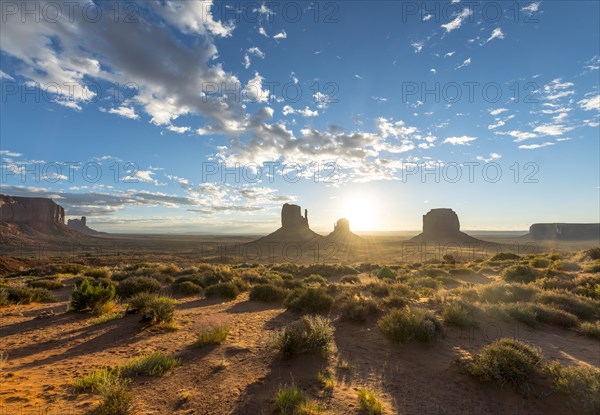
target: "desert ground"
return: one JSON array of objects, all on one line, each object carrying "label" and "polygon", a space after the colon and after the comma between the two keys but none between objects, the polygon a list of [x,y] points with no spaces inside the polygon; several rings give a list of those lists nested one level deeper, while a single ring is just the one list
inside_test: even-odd
[{"label": "desert ground", "polygon": [[[202,243],[246,244],[252,237],[125,237],[118,241],[130,247],[117,253],[98,249],[64,255],[14,251],[1,257],[0,322],[2,365],[0,376],[0,414],[378,414],[600,414],[600,250],[591,243],[534,244],[517,254],[510,247],[526,245],[521,239],[492,241],[503,253],[454,249],[441,255],[407,252],[399,236],[373,236],[363,252],[340,251],[328,261],[283,261],[278,257],[253,262],[244,257],[197,249]],[[99,246],[110,247],[116,240],[99,240]]]}]

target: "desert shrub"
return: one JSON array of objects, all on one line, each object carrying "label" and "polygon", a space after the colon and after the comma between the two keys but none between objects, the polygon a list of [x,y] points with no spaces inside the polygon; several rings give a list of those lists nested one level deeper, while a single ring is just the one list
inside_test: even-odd
[{"label": "desert shrub", "polygon": [[447,277],[449,274],[445,271],[443,269],[435,268],[422,268],[418,273],[418,275],[431,278],[432,279],[440,278],[443,277]]},{"label": "desert shrub", "polygon": [[86,393],[99,393],[100,389],[105,385],[114,383],[116,379],[120,376],[118,371],[107,367],[103,368],[100,368],[78,378],[74,379],[72,385],[77,392]]},{"label": "desert shrub", "polygon": [[43,288],[49,290],[54,290],[59,289],[64,287],[64,284],[60,281],[56,279],[38,279],[36,280],[32,280],[27,283],[30,287],[35,288]]},{"label": "desert shrub", "polygon": [[540,288],[546,290],[567,289],[571,289],[575,287],[575,283],[572,280],[562,279],[554,277],[544,277],[535,281],[535,285]]},{"label": "desert shrub", "polygon": [[9,299],[7,290],[4,287],[0,286],[0,306],[7,306],[12,303],[11,302]]},{"label": "desert shrub", "polygon": [[102,398],[101,404],[89,413],[92,415],[127,415],[133,412],[133,397],[128,389],[131,382],[130,379],[122,379],[119,377],[115,377],[108,382],[103,384],[99,388],[98,393]]},{"label": "desert shrub", "polygon": [[600,260],[600,247],[596,247],[585,251],[583,253],[583,258],[593,260]]},{"label": "desert shrub", "polygon": [[541,349],[514,339],[503,338],[497,340],[490,344],[483,347],[479,353],[474,357],[473,361],[467,368],[470,374],[485,382],[493,382],[502,385],[509,383],[515,386],[520,387],[529,382],[535,372],[535,367],[539,365],[543,358]]},{"label": "desert shrub", "polygon": [[149,277],[137,276],[133,276],[127,278],[120,282],[117,288],[117,292],[120,296],[125,297],[130,297],[136,294],[143,293],[155,293],[161,290],[161,284],[156,279]]},{"label": "desert shrub", "polygon": [[444,305],[442,312],[442,318],[445,323],[448,324],[460,327],[475,327],[479,324],[475,316],[478,310],[474,305],[460,301],[455,301]]},{"label": "desert shrub", "polygon": [[600,276],[581,276],[573,280],[576,286],[573,291],[578,294],[593,299],[600,299]]},{"label": "desert shrub", "polygon": [[553,379],[553,385],[554,389],[568,396],[573,402],[577,406],[581,407],[587,413],[592,414],[596,414],[600,413],[600,370],[596,367],[585,365],[571,366],[565,367],[556,361],[552,361],[545,369]]},{"label": "desert shrub", "polygon": [[290,310],[298,312],[309,312],[313,313],[320,312],[324,312],[330,310],[334,301],[333,297],[328,294],[326,289],[322,287],[310,287],[306,288],[299,288],[295,289],[289,294],[285,300],[284,305]]},{"label": "desert shrub", "polygon": [[160,352],[156,352],[148,355],[133,358],[120,368],[121,375],[125,377],[146,376],[153,376],[158,377],[163,376],[171,370],[181,364],[181,360],[172,356],[166,355]]},{"label": "desert shrub", "polygon": [[262,285],[257,285],[253,287],[250,291],[249,296],[250,300],[254,301],[267,302],[280,302],[284,300],[288,294],[288,290],[284,288],[271,284],[266,284]]},{"label": "desert shrub", "polygon": [[387,267],[383,267],[376,273],[377,278],[382,279],[395,279],[396,275],[394,271]]},{"label": "desert shrub", "polygon": [[276,332],[272,341],[272,346],[283,353],[284,357],[288,357],[307,352],[316,352],[326,356],[332,349],[334,342],[333,338],[334,328],[328,318],[317,316],[304,316],[303,318],[291,324]]},{"label": "desert shrub", "polygon": [[575,315],[580,318],[586,320],[591,318],[597,314],[599,310],[598,304],[588,299],[566,291],[545,291],[540,293],[536,297],[536,302],[556,307]]},{"label": "desert shrub", "polygon": [[280,387],[275,396],[274,403],[275,411],[281,415],[296,415],[301,404],[305,402],[305,397],[303,392],[294,384],[289,386]]},{"label": "desert shrub", "polygon": [[[298,270],[298,276],[308,276],[312,274],[317,274],[327,278],[346,275],[358,274],[358,271],[354,267],[338,264],[313,264]],[[296,274],[293,271],[292,274]]]},{"label": "desert shrub", "polygon": [[374,284],[369,284],[367,288],[369,289],[369,290],[374,296],[382,298],[390,295],[390,286],[387,284],[380,283],[376,283]]},{"label": "desert shrub", "polygon": [[6,294],[4,295],[6,303],[19,304],[29,304],[33,302],[37,302],[52,301],[53,299],[52,293],[48,290],[44,288],[36,288],[17,286],[9,286],[4,289]]},{"label": "desert shrub", "polygon": [[95,312],[100,312],[101,308],[115,297],[115,287],[111,285],[98,284],[94,285],[89,280],[83,280],[79,286],[75,286],[72,292],[70,305],[71,309],[79,311],[86,310],[91,310]]},{"label": "desert shrub", "polygon": [[216,324],[218,325],[209,326],[202,329],[198,335],[195,344],[197,346],[202,346],[211,344],[214,345],[222,344],[226,339],[230,331],[230,327],[226,324]]},{"label": "desert shrub", "polygon": [[515,265],[510,267],[503,270],[501,274],[502,277],[505,281],[510,282],[527,283],[532,282],[541,277],[542,274],[537,270],[531,267],[523,265]]},{"label": "desert shrub", "polygon": [[553,268],[559,271],[563,271],[570,272],[579,271],[582,269],[580,265],[574,262],[562,260],[558,260],[553,263]]},{"label": "desert shrub", "polygon": [[313,274],[309,276],[304,278],[303,281],[306,284],[314,284],[325,285],[327,284],[327,280],[323,277],[317,274]]},{"label": "desert shrub", "polygon": [[208,286],[205,293],[207,297],[212,297],[216,296],[225,298],[230,299],[235,299],[241,292],[237,285],[231,281],[230,282],[226,282]]},{"label": "desert shrub", "polygon": [[316,378],[316,379],[324,390],[330,392],[335,388],[335,380],[332,374],[329,370],[322,370],[317,373]]},{"label": "desert shrub", "polygon": [[475,288],[467,289],[462,291],[461,295],[464,299],[484,302],[489,303],[503,303],[523,301],[529,301],[539,290],[534,287],[521,284],[488,284]]},{"label": "desert shrub", "polygon": [[171,263],[172,264],[161,264],[159,268],[159,271],[164,274],[169,275],[171,276],[176,275],[181,271],[179,267],[175,264]]},{"label": "desert shrub", "polygon": [[340,279],[340,283],[355,284],[359,284],[361,281],[360,277],[356,276],[357,275],[354,275],[350,276],[345,276]]},{"label": "desert shrub", "polygon": [[292,279],[284,279],[283,282],[283,287],[287,289],[293,289],[300,288],[304,287],[304,286],[303,282],[298,280]]},{"label": "desert shrub", "polygon": [[518,260],[522,258],[518,255],[511,253],[504,253],[502,252],[497,254],[490,259],[492,261],[499,261],[514,260]]},{"label": "desert shrub", "polygon": [[171,298],[148,293],[139,293],[131,298],[129,301],[129,308],[145,315],[148,320],[153,324],[170,323],[174,320],[175,312],[175,306],[178,302]]},{"label": "desert shrub", "polygon": [[579,328],[579,332],[589,337],[595,338],[600,340],[600,320],[593,322],[583,322]]},{"label": "desert shrub", "polygon": [[562,327],[575,327],[579,326],[579,321],[578,317],[568,312],[558,308],[541,304],[535,304],[535,308],[537,315],[537,319],[542,323],[544,323]]},{"label": "desert shrub", "polygon": [[171,286],[172,290],[176,293],[187,295],[193,295],[198,294],[202,292],[202,286],[197,285],[190,281],[185,281],[181,282],[174,282]]},{"label": "desert shrub", "polygon": [[392,340],[400,343],[404,343],[413,339],[426,342],[430,340],[441,332],[441,326],[439,322],[432,313],[424,310],[407,306],[402,309],[395,309],[379,320],[378,325],[385,336]]},{"label": "desert shrub", "polygon": [[600,273],[600,261],[596,260],[596,262],[595,263],[588,266],[586,266],[584,271],[588,273]]},{"label": "desert shrub", "polygon": [[379,310],[377,302],[370,298],[359,295],[344,295],[336,299],[336,306],[340,311],[342,319],[358,322],[364,322],[370,316],[377,314]]},{"label": "desert shrub", "polygon": [[532,259],[529,263],[532,267],[539,268],[547,268],[551,263],[551,261],[545,258],[541,258],[537,257]]},{"label": "desert shrub", "polygon": [[383,412],[383,406],[379,397],[372,391],[365,388],[361,388],[358,392],[359,409],[363,414],[368,415],[381,415]]},{"label": "desert shrub", "polygon": [[434,290],[438,289],[440,285],[440,281],[434,278],[429,276],[424,276],[426,277],[421,277],[413,278],[408,281],[409,286],[415,289],[419,290],[425,288],[429,289]]},{"label": "desert shrub", "polygon": [[386,307],[393,308],[401,308],[409,304],[409,301],[406,297],[395,294],[393,294],[386,297],[382,300],[382,305]]},{"label": "desert shrub", "polygon": [[92,268],[86,269],[83,273],[83,275],[88,276],[94,278],[110,278],[111,276],[111,271],[109,268],[105,267],[100,267],[96,268]]}]

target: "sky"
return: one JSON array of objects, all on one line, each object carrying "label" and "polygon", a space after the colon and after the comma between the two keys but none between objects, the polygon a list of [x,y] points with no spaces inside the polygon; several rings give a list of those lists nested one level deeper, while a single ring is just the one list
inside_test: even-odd
[{"label": "sky", "polygon": [[101,2],[73,1],[2,1],[0,33],[0,121],[1,193],[18,196],[50,197],[65,208],[66,218],[87,216],[89,226],[102,231],[136,233],[266,233],[278,227],[282,203],[296,203],[307,209],[312,229],[328,233],[338,218],[348,217],[353,231],[420,230],[423,214],[434,208],[452,208],[458,213],[463,230],[525,230],[536,222],[600,222],[600,2],[594,1],[484,2],[304,1],[238,2],[196,1],[146,1]]}]

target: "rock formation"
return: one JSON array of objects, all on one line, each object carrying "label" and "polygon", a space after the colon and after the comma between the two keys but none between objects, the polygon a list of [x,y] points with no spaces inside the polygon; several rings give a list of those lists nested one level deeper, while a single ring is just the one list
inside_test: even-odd
[{"label": "rock formation", "polygon": [[278,242],[303,244],[318,238],[322,238],[322,236],[314,232],[309,228],[308,219],[308,213],[306,209],[303,217],[301,214],[301,210],[300,206],[287,203],[283,205],[281,213],[281,227],[274,232],[262,238],[258,239],[255,243]]},{"label": "rock formation", "polygon": [[97,235],[95,236],[107,235],[106,233],[97,231],[88,227],[86,224],[86,217],[82,215],[81,219],[69,219],[67,222],[67,226],[81,233],[88,235]]},{"label": "rock formation", "polygon": [[412,242],[429,242],[452,243],[481,243],[483,242],[460,231],[460,223],[457,215],[452,209],[444,208],[430,210],[426,215],[423,215],[423,232],[410,240]]},{"label": "rock formation", "polygon": [[362,242],[362,238],[355,234],[350,231],[350,225],[348,219],[344,218],[340,218],[334,225],[334,230],[330,234],[326,236],[327,241],[334,242],[339,244],[346,245]]},{"label": "rock formation", "polygon": [[58,232],[61,233],[68,229],[64,223],[64,209],[52,200],[47,198],[39,198],[17,197],[0,195],[0,222],[10,224],[17,225],[25,228],[25,230],[33,230],[42,233],[50,234]]},{"label": "rock formation", "polygon": [[600,223],[581,224],[565,223],[542,223],[538,224],[534,224],[530,227],[528,236],[534,240],[563,240],[567,241],[590,240],[600,240]]}]

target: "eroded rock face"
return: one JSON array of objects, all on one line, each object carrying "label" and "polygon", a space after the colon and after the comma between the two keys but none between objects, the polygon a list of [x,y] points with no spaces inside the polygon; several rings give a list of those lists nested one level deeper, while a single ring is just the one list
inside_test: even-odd
[{"label": "eroded rock face", "polygon": [[483,242],[460,231],[460,223],[457,215],[452,209],[446,208],[431,209],[427,214],[423,215],[423,232],[410,240],[416,242],[469,243],[480,243]]},{"label": "eroded rock face", "polygon": [[301,207],[297,205],[287,203],[283,205],[281,215],[282,227],[288,229],[290,228],[303,227],[309,228],[307,214],[306,208],[305,211],[304,218],[301,214]]},{"label": "eroded rock face", "polygon": [[49,198],[40,198],[14,197],[12,196],[0,195],[0,221],[3,222],[29,226],[40,231],[50,231],[58,225],[64,226],[64,209]]},{"label": "eroded rock face", "polygon": [[530,228],[529,232],[532,239],[537,240],[600,240],[600,224],[596,223],[586,224],[552,223],[546,223],[544,224],[533,224]]}]

